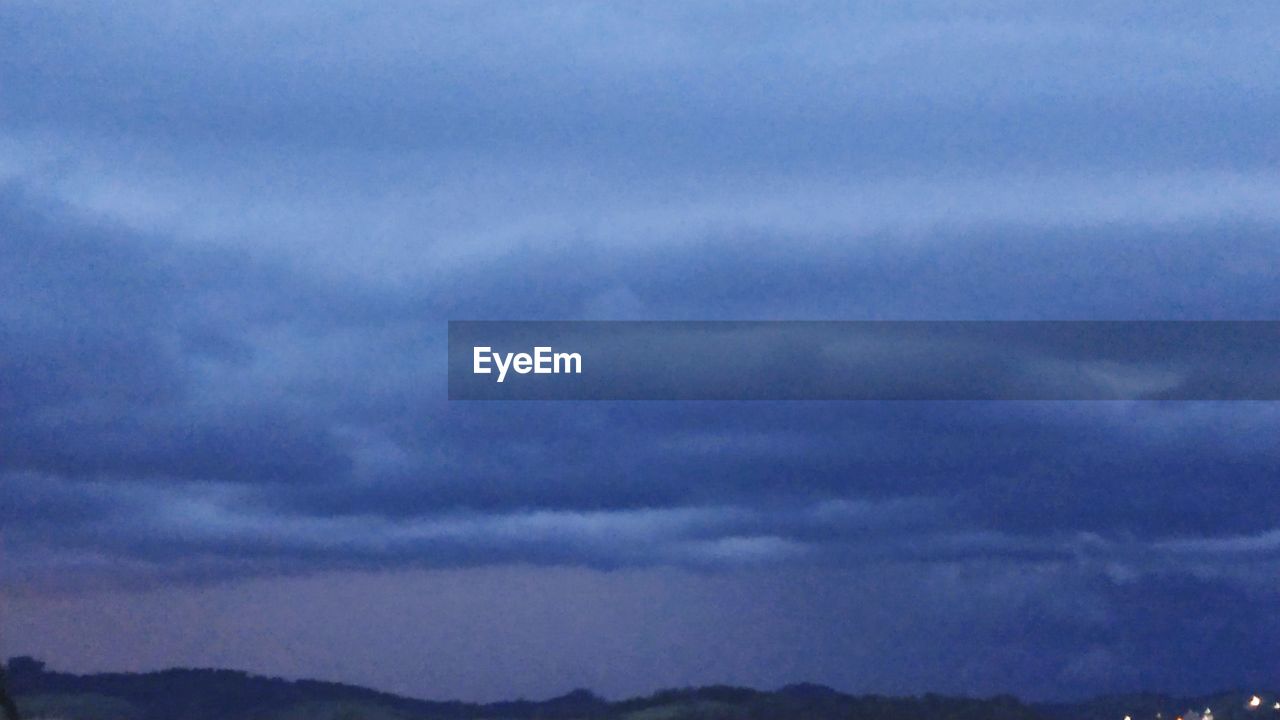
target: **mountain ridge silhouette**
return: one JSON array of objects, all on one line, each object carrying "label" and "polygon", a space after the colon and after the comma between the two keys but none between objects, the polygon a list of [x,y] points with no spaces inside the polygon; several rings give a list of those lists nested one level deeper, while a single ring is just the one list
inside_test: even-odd
[{"label": "mountain ridge silhouette", "polygon": [[[1109,695],[1074,703],[1029,703],[1008,694],[983,699],[927,693],[917,696],[853,695],[815,683],[793,683],[772,691],[722,685],[668,689],[645,696],[609,701],[584,688],[544,700],[520,699],[487,703],[418,699],[343,683],[262,676],[236,670],[205,668],[178,668],[142,673],[102,673],[82,675],[48,670],[42,661],[20,656],[8,662],[9,688],[25,718],[55,717],[73,720],[341,720],[576,720],[580,719],[673,720],[991,720],[1137,720],[1207,720],[1198,711],[1216,706],[1211,720],[1280,720],[1276,693],[1238,690],[1184,697],[1153,693]],[[1256,693],[1265,701],[1256,708],[1247,703]]]}]

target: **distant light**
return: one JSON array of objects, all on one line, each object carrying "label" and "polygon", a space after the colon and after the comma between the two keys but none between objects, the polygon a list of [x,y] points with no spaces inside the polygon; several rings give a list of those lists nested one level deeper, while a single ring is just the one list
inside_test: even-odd
[{"label": "distant light", "polygon": [[1249,702],[1249,708],[1256,708],[1260,706],[1262,702],[1261,698],[1257,695],[1253,695]]},{"label": "distant light", "polygon": [[1274,704],[1273,709],[1280,711],[1280,701],[1278,701]]}]

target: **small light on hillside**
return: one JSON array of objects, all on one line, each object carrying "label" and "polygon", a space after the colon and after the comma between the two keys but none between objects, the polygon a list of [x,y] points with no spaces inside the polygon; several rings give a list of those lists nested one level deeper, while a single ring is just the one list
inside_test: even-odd
[{"label": "small light on hillside", "polygon": [[1250,700],[1248,706],[1251,708],[1256,708],[1260,706],[1262,702],[1261,698],[1255,694]]}]

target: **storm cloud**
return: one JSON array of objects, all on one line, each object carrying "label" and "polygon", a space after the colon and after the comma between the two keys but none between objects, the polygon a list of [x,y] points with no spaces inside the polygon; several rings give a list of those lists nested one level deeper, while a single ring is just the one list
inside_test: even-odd
[{"label": "storm cloud", "polygon": [[[1201,691],[1274,673],[1276,578],[1280,576],[1280,410],[1272,403],[450,403],[446,399],[446,321],[463,319],[1272,320],[1280,317],[1280,198],[1274,5],[1169,3],[1124,10],[1102,2],[1057,9],[925,2],[847,11],[818,3],[728,10],[685,2],[626,9],[574,4],[229,5],[207,11],[149,2],[122,8],[15,2],[0,7],[0,510],[4,543],[3,587],[23,621],[12,644],[70,666],[221,663],[358,680],[423,695],[494,698],[592,685],[617,694],[688,682],[820,680],[851,690],[1070,693],[1146,688]],[[423,630],[421,642],[463,659],[459,674],[339,668],[313,647],[296,663],[254,646],[253,631],[200,603],[253,587],[261,623],[293,604],[320,624],[336,617],[326,593],[350,581],[367,589],[370,617],[387,621],[428,588],[456,587],[442,614],[474,630],[465,640]],[[166,630],[139,619],[129,631],[173,638],[169,646],[102,634],[122,651],[82,655],[66,627],[105,593],[123,608],[183,595],[193,608]],[[516,675],[482,649],[511,643],[527,659],[567,632],[580,659]],[[235,627],[226,654],[203,654],[177,624]],[[537,607],[514,615],[498,596],[502,586],[531,588]],[[666,597],[665,616],[611,599],[629,595]],[[370,631],[377,648],[416,668],[391,636]],[[571,613],[616,642],[568,633]],[[1204,652],[1173,665],[1152,660],[1179,647]]]}]

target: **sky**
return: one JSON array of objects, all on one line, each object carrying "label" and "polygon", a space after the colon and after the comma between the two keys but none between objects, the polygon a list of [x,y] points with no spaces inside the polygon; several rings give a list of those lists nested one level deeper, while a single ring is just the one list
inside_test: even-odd
[{"label": "sky", "polygon": [[446,401],[446,321],[479,319],[1280,320],[1280,7],[1273,3],[572,3],[86,3],[9,1],[0,14],[0,655],[32,654],[73,672],[207,665],[352,682],[431,699],[543,698],[586,686],[611,698],[709,682],[769,688],[809,680],[850,692],[996,694],[1046,700],[1142,689],[1201,693],[1280,677],[1280,404],[1264,402],[467,403]]}]

